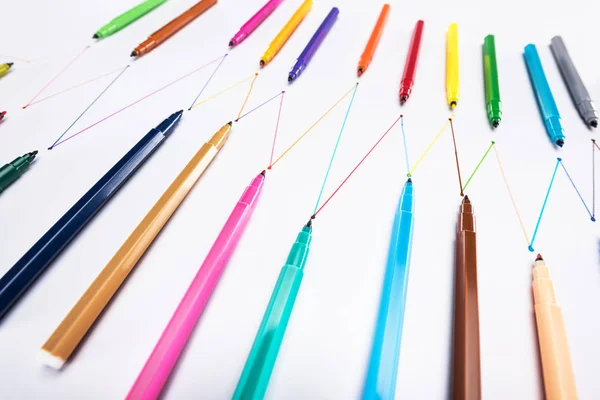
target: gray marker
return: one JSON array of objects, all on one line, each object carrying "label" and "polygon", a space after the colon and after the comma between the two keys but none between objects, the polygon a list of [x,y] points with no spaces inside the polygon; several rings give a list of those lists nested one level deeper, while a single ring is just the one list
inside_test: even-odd
[{"label": "gray marker", "polygon": [[551,41],[550,47],[557,64],[570,94],[582,118],[588,126],[596,128],[599,123],[599,117],[598,112],[571,59],[564,43],[560,36],[555,36]]}]

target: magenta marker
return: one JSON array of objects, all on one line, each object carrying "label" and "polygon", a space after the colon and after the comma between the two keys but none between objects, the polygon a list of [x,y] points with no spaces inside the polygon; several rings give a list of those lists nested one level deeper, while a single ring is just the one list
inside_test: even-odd
[{"label": "magenta marker", "polygon": [[126,400],[152,400],[158,397],[191,333],[201,315],[221,276],[253,212],[264,182],[265,176],[263,171],[255,177],[245,190],[226,222],[196,275],[190,285],[137,379],[127,395]]},{"label": "magenta marker", "polygon": [[229,44],[230,47],[235,47],[249,36],[271,13],[281,4],[283,0],[270,0],[254,15],[247,21],[233,37],[230,41]]}]

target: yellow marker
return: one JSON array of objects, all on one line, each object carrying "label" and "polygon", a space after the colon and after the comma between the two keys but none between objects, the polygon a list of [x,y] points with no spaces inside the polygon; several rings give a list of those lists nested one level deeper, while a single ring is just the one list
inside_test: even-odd
[{"label": "yellow marker", "polygon": [[260,66],[263,67],[271,61],[280,50],[311,9],[313,4],[313,0],[305,0],[282,29],[273,40],[262,56],[260,62]]},{"label": "yellow marker", "polygon": [[225,125],[206,142],[183,169],[101,272],[68,314],[42,348],[43,356],[43,362],[49,366],[59,369],[70,356],[90,329],[150,245],[221,149],[229,135],[231,128],[231,121]]},{"label": "yellow marker", "polygon": [[12,62],[8,62],[10,63],[0,64],[0,77],[2,77],[8,73],[10,69],[13,64]]},{"label": "yellow marker", "polygon": [[460,93],[459,70],[458,32],[458,26],[456,23],[452,23],[448,29],[447,36],[446,59],[446,88],[447,102],[451,109],[454,109],[458,103]]}]

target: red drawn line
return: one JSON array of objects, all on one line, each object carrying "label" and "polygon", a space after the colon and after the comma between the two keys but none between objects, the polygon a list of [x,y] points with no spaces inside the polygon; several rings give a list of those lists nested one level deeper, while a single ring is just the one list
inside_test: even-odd
[{"label": "red drawn line", "polygon": [[379,144],[392,129],[402,117],[401,114],[385,132],[374,145],[360,161],[354,168],[350,173],[327,199],[313,215],[310,219],[314,219],[325,206],[334,196],[341,188],[346,182],[360,166],[371,153]]}]

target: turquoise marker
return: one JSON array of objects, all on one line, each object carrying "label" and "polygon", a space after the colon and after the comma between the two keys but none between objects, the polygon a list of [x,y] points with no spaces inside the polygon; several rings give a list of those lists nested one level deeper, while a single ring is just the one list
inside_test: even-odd
[{"label": "turquoise marker", "polygon": [[310,223],[302,228],[288,256],[286,263],[281,270],[280,274],[240,378],[233,396],[233,400],[254,400],[263,399],[270,379],[285,332],[303,277],[303,270],[308,256],[310,243],[312,238],[312,228]]},{"label": "turquoise marker", "polygon": [[403,189],[395,216],[382,291],[379,310],[368,369],[363,394],[363,400],[381,400],[394,399],[398,364],[402,334],[404,314],[405,310],[414,220],[413,214],[414,206],[414,189],[410,177]]}]

